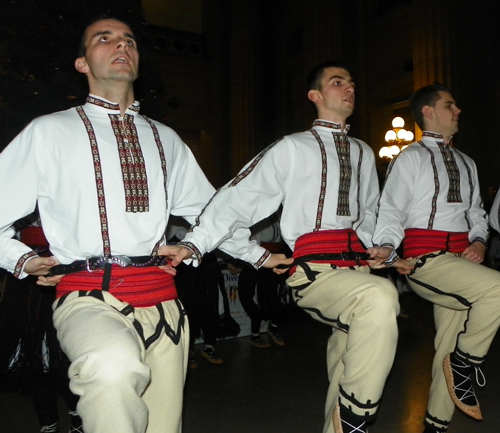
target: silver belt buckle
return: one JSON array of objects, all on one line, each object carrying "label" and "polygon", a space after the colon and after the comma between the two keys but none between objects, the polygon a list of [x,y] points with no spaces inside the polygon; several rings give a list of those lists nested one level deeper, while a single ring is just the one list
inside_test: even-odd
[{"label": "silver belt buckle", "polygon": [[106,257],[102,256],[90,256],[86,258],[86,268],[88,272],[95,272],[100,269],[91,269],[90,264],[90,259],[97,259],[97,264],[104,263],[116,264],[122,267],[130,266],[132,260],[128,256],[122,255],[117,256]]},{"label": "silver belt buckle", "polygon": [[96,272],[97,270],[98,269],[94,269],[94,270],[90,268],[90,260],[93,259],[99,259],[99,261],[103,260],[104,258],[105,257],[93,256],[90,256],[86,257],[86,268],[88,272]]},{"label": "silver belt buckle", "polygon": [[112,256],[108,262],[108,263],[117,264],[122,267],[125,267],[130,265],[132,261],[128,256],[122,255],[118,255],[120,256]]}]

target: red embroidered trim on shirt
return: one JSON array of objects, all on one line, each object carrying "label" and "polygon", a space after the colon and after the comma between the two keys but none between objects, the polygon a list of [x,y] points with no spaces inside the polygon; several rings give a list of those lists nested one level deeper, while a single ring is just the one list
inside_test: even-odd
[{"label": "red embroidered trim on shirt", "polygon": [[38,255],[35,251],[31,251],[21,256],[16,265],[13,274],[16,278],[19,278],[21,274],[23,267],[27,260]]},{"label": "red embroidered trim on shirt", "polygon": [[98,145],[93,127],[84,110],[80,105],[76,109],[82,120],[86,128],[90,143],[94,165],[95,179],[97,192],[101,229],[101,234],[103,245],[103,253],[106,257],[111,255],[111,250],[106,206],[105,199],[101,164]]}]

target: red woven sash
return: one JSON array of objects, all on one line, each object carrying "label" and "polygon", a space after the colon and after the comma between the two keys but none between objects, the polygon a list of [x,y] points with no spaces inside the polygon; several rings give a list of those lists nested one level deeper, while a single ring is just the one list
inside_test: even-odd
[{"label": "red woven sash", "polygon": [[[355,231],[351,229],[340,229],[338,230],[331,230],[317,231],[305,234],[299,237],[296,242],[293,257],[296,258],[307,255],[316,254],[341,253],[350,251],[365,252],[365,249],[361,243]],[[325,260],[311,262],[326,263],[330,263],[340,267],[349,267],[359,265],[367,265],[367,261],[349,261],[341,260],[323,261]]]},{"label": "red woven sash", "polygon": [[[148,267],[142,268],[113,266],[109,288],[109,292],[118,299],[135,307],[149,307],[168,300],[177,299],[177,293],[173,276],[156,267]],[[75,291],[80,291],[101,290],[102,282],[104,271],[100,271],[90,272],[84,271],[65,275],[61,281],[56,287],[56,296],[60,297],[68,293]]]},{"label": "red woven sash", "polygon": [[416,257],[433,252],[440,251],[447,251],[457,253],[461,253],[468,247],[470,243],[467,232],[450,232],[434,230],[418,229],[406,229],[405,236],[402,246],[404,258]]}]

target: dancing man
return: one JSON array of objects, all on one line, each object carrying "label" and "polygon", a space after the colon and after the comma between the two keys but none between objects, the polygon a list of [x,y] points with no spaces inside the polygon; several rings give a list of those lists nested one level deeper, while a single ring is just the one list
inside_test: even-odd
[{"label": "dancing man", "polygon": [[[334,61],[318,65],[308,75],[308,99],[316,105],[318,116],[310,130],[284,137],[265,149],[244,167],[237,176],[217,193],[201,215],[192,232],[179,244],[183,247],[169,247],[174,264],[192,256],[197,260],[241,227],[249,227],[283,207],[280,224],[282,237],[293,252],[294,264],[287,282],[291,288],[296,302],[315,319],[331,326],[333,333],[329,340],[327,358],[330,384],[327,399],[324,432],[349,433],[366,432],[366,424],[373,419],[378,408],[384,385],[393,362],[398,335],[396,319],[399,310],[397,289],[387,280],[370,274],[365,247],[370,246],[375,224],[375,214],[379,191],[373,152],[366,143],[348,136],[346,120],[353,112],[355,96],[354,84],[349,72],[342,63]],[[389,266],[395,262],[395,256],[385,260]]]},{"label": "dancing man", "polygon": [[456,406],[468,415],[478,420],[482,419],[472,380],[473,372],[477,374],[500,324],[500,273],[480,265],[484,258],[488,233],[488,220],[481,203],[476,167],[473,161],[451,145],[452,136],[458,132],[459,109],[449,89],[439,83],[417,90],[410,99],[410,109],[417,124],[423,131],[423,138],[402,151],[389,167],[379,206],[374,242],[380,246],[371,252],[379,259],[388,258],[402,243],[403,257],[414,260],[415,267],[407,276],[409,284],[416,293],[433,303],[436,329],[435,347],[430,394],[425,421],[425,433],[446,432]]}]

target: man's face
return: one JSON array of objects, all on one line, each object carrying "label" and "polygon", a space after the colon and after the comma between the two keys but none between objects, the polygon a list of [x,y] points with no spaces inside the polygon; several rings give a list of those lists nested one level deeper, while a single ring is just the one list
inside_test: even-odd
[{"label": "man's face", "polygon": [[457,106],[455,101],[450,93],[445,91],[439,91],[440,98],[437,100],[435,106],[431,107],[428,107],[431,118],[429,120],[429,124],[431,131],[442,134],[444,136],[449,137],[458,132],[458,121],[461,110]]},{"label": "man's face", "polygon": [[[352,113],[354,109],[355,96],[354,83],[349,72],[343,68],[331,67],[324,70],[321,80],[321,89],[313,91],[313,95],[309,97],[317,106],[320,114],[327,113],[331,115],[330,119],[338,121],[345,121]],[[315,101],[313,98],[317,98]]]},{"label": "man's face", "polygon": [[87,28],[85,34],[85,42],[86,52],[84,56],[77,59],[75,65],[78,71],[86,74],[90,83],[104,83],[112,81],[119,81],[132,82],[137,78],[138,74],[139,55],[137,49],[136,41],[132,31],[127,25],[119,21],[111,19],[107,19],[98,21]]}]

